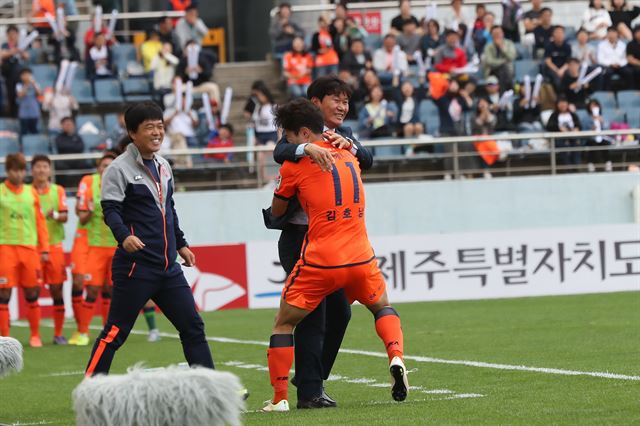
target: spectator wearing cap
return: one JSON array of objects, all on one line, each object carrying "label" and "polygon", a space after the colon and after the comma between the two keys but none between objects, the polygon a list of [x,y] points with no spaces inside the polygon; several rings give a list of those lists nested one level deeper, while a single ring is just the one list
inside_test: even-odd
[{"label": "spectator wearing cap", "polygon": [[391,26],[389,32],[395,35],[403,34],[405,23],[409,22],[413,22],[415,24],[416,28],[419,27],[419,22],[415,16],[411,14],[411,2],[408,0],[400,0],[399,2],[400,14],[394,17],[391,22]]},{"label": "spectator wearing cap", "polygon": [[552,21],[553,13],[550,8],[543,8],[540,13],[540,22],[533,31],[535,41],[534,46],[534,57],[539,58],[548,44],[550,43],[553,31]]},{"label": "spectator wearing cap", "polygon": [[512,83],[514,78],[514,64],[517,54],[515,44],[510,40],[505,38],[504,32],[500,26],[494,26],[491,30],[491,34],[492,42],[485,47],[481,60],[483,72],[486,78],[492,75],[496,76],[501,86],[506,90],[512,87]]},{"label": "spectator wearing cap", "polygon": [[597,50],[597,63],[604,68],[604,72],[602,76],[602,89],[607,90],[612,90],[612,76],[617,75],[621,81],[620,87],[626,87],[629,83],[632,77],[633,71],[628,65],[626,49],[625,43],[619,39],[618,30],[614,27],[610,27],[607,32],[606,39],[601,41],[598,45]]},{"label": "spectator wearing cap", "polygon": [[450,73],[455,70],[464,67],[467,63],[467,56],[464,50],[459,46],[460,36],[456,31],[450,30],[445,31],[445,44],[439,47],[436,52],[434,58],[434,66],[437,71],[443,73]]},{"label": "spectator wearing cap", "polygon": [[283,53],[291,50],[293,38],[297,36],[304,37],[305,34],[303,29],[295,22],[291,18],[291,4],[284,2],[279,5],[277,14],[272,19],[269,31],[272,47],[275,53]]},{"label": "spectator wearing cap", "polygon": [[553,30],[553,38],[551,43],[549,43],[545,49],[544,59],[543,74],[550,79],[553,84],[557,92],[560,88],[562,78],[568,67],[567,63],[571,56],[571,46],[566,42],[565,37],[564,27],[560,26],[556,26]]},{"label": "spectator wearing cap", "polygon": [[160,36],[161,43],[168,43],[172,45],[172,51],[176,56],[180,56],[181,52],[180,43],[174,29],[174,23],[172,19],[166,16],[159,18],[156,28]]},{"label": "spectator wearing cap", "polygon": [[365,50],[364,41],[357,39],[351,42],[350,50],[343,57],[340,66],[340,70],[347,70],[354,76],[361,77],[366,69],[372,69],[373,66],[371,54]]},{"label": "spectator wearing cap", "polygon": [[[401,52],[397,56],[397,63],[394,65],[394,49],[396,45],[396,37],[392,34],[387,34],[383,40],[383,46],[380,48],[375,50],[373,57],[373,69],[377,72],[380,79],[384,83],[389,83],[392,79],[395,71],[405,74],[408,69],[408,63],[405,54]],[[398,69],[393,69],[395,65]]]},{"label": "spectator wearing cap", "polygon": [[207,27],[199,16],[197,7],[192,4],[185,9],[185,15],[181,18],[178,21],[175,28],[175,32],[181,49],[184,49],[186,45],[190,40],[194,40],[199,44],[201,44],[202,38],[209,32]]},{"label": "spectator wearing cap", "polygon": [[626,53],[628,64],[630,69],[633,74],[633,80],[636,90],[640,89],[640,24],[634,28],[633,33],[633,38],[627,45],[626,49]]},{"label": "spectator wearing cap", "polygon": [[509,131],[514,129],[511,118],[513,114],[513,105],[509,103],[505,105],[500,103],[502,90],[498,79],[494,76],[490,76],[486,81],[485,91],[486,89],[486,98],[489,102],[491,112],[495,114],[497,120],[494,128],[498,131]]}]

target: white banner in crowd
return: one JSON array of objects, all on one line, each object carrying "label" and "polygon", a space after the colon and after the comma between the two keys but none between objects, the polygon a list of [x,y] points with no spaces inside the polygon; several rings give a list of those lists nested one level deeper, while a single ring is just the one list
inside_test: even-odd
[{"label": "white banner in crowd", "polygon": [[[501,298],[640,290],[640,228],[633,224],[567,228],[383,237],[373,238],[372,243],[378,257],[379,265],[385,277],[391,302],[405,302]],[[276,242],[249,242],[247,246],[249,308],[277,308],[281,290],[286,277],[278,261]]]}]

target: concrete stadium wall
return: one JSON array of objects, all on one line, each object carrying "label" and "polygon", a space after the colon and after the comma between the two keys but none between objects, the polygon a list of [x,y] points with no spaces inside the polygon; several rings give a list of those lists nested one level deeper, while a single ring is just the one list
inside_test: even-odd
[{"label": "concrete stadium wall", "polygon": [[[640,183],[640,174],[635,173],[575,174],[574,175],[513,178],[501,178],[488,180],[410,182],[366,184],[367,210],[367,222],[370,236],[382,236],[474,231],[522,229],[632,223],[634,219],[632,189]],[[182,227],[191,245],[219,244],[252,241],[277,240],[278,232],[265,229],[262,220],[261,209],[269,205],[273,188],[265,188],[258,190],[238,190],[177,193],[175,199]],[[70,249],[76,215],[72,215],[67,227],[66,249]]]}]

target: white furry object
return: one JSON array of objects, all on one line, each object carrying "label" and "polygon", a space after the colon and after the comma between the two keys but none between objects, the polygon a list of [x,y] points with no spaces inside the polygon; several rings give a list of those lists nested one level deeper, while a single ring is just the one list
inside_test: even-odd
[{"label": "white furry object", "polygon": [[21,371],[23,367],[23,348],[20,342],[13,338],[0,336],[0,378],[8,375],[12,373]]},{"label": "white furry object", "polygon": [[86,378],[77,386],[72,395],[77,426],[178,426],[241,425],[241,413],[244,409],[244,402],[240,393],[242,386],[238,377],[230,373],[201,368],[193,368],[187,369],[174,366],[146,371],[137,366],[124,375],[101,375],[91,378]]}]

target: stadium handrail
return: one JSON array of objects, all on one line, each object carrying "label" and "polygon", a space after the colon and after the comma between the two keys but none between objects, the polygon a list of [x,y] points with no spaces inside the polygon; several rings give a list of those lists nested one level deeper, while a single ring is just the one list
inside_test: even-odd
[{"label": "stadium handrail", "polygon": [[[184,16],[184,11],[150,11],[146,12],[126,12],[118,13],[118,20],[151,19],[155,19],[163,17],[179,18]],[[0,19],[0,25],[18,25],[36,23],[44,23],[48,22],[46,18],[16,17],[14,18],[6,18]],[[81,14],[77,15],[70,15],[66,16],[66,20],[69,22],[89,21],[94,18],[89,14]],[[106,19],[109,16],[105,16]]]}]

